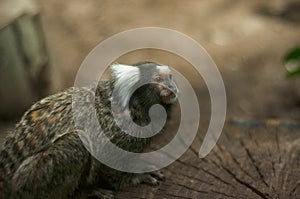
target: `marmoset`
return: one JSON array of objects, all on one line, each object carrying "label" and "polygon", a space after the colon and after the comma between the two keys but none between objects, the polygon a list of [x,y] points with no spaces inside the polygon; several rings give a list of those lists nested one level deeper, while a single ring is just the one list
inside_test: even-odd
[{"label": "marmoset", "polygon": [[[84,145],[78,133],[85,133],[83,128],[74,124],[74,112],[81,115],[86,125],[89,125],[90,111],[83,108],[72,110],[72,97],[75,93],[79,97],[82,104],[94,102],[98,120],[102,130],[112,143],[128,151],[142,153],[152,138],[139,138],[128,134],[120,128],[114,119],[111,108],[113,91],[115,92],[120,106],[128,103],[128,108],[119,110],[129,112],[133,122],[140,126],[145,126],[150,122],[149,109],[156,104],[162,105],[168,114],[177,100],[178,94],[178,89],[174,81],[169,67],[151,62],[144,62],[132,66],[119,64],[110,65],[111,75],[108,80],[99,81],[94,90],[89,87],[77,88],[73,87],[43,99],[36,103],[26,112],[14,129],[10,131],[1,148],[0,157],[0,197],[12,199],[31,198],[35,199],[58,198],[71,198],[78,195],[84,197],[92,196],[102,198],[113,198],[113,192],[107,190],[115,190],[141,183],[157,184],[163,177],[162,173],[158,172],[138,174],[123,172],[108,167],[92,156]],[[141,79],[150,82],[138,88],[134,88]],[[86,196],[83,190],[89,190]],[[127,93],[133,93],[130,97]]]}]

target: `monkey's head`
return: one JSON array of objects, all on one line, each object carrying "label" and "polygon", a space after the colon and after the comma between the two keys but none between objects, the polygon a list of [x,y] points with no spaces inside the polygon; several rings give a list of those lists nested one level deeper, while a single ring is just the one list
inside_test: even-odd
[{"label": "monkey's head", "polygon": [[169,67],[151,62],[142,62],[144,63],[139,63],[132,66],[119,64],[115,64],[111,66],[112,74],[115,83],[114,87],[116,95],[123,106],[127,105],[131,99],[133,95],[137,98],[137,97],[142,98],[145,103],[152,104],[158,103],[163,104],[172,104],[177,101],[178,93],[179,92]]}]

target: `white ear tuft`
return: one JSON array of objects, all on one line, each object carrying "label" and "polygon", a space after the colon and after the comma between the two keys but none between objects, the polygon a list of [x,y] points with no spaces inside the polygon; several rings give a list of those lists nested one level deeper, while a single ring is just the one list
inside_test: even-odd
[{"label": "white ear tuft", "polygon": [[139,68],[134,66],[119,64],[114,64],[109,68],[111,68],[111,72],[113,77],[115,78],[115,82],[113,94],[113,100],[117,103],[124,107],[128,105],[131,95],[134,91],[133,89],[135,89],[134,85],[138,82],[140,77]]},{"label": "white ear tuft", "polygon": [[110,67],[112,74],[119,75],[122,73],[127,73],[131,71],[131,70],[135,70],[136,67],[128,65],[115,63],[116,64],[112,64]]}]

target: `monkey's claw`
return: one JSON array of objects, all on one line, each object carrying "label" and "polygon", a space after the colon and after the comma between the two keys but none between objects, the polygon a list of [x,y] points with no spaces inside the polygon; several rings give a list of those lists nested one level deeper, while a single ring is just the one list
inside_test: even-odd
[{"label": "monkey's claw", "polygon": [[135,178],[134,178],[133,182],[135,182],[134,184],[144,183],[147,184],[155,186],[159,185],[159,181],[165,180],[165,176],[163,175],[161,171],[157,170],[158,171],[155,171],[148,173],[140,175]]},{"label": "monkey's claw", "polygon": [[93,191],[93,192],[90,196],[89,194],[89,198],[93,198],[106,199],[114,199],[115,197],[114,192],[110,190],[104,189],[99,188],[99,189]]},{"label": "monkey's claw", "polygon": [[151,171],[150,175],[159,180],[164,181],[165,180],[165,176],[164,175],[160,170],[157,170],[152,172]]},{"label": "monkey's claw", "polygon": [[145,173],[144,178],[142,182],[147,184],[155,186],[159,185],[159,183],[158,179],[157,179],[150,174],[146,174]]},{"label": "monkey's claw", "polygon": [[140,174],[133,178],[132,181],[133,185],[135,185],[143,183],[155,186],[159,185],[159,181],[161,181],[165,180],[165,177],[159,170],[144,174]]}]

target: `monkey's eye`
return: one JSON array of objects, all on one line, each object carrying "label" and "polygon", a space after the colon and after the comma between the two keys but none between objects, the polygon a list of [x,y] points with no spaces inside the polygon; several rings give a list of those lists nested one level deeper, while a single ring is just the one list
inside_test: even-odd
[{"label": "monkey's eye", "polygon": [[172,77],[172,74],[169,74],[169,78],[172,79],[173,75]]},{"label": "monkey's eye", "polygon": [[162,78],[159,76],[157,76],[153,79],[158,82],[162,81]]}]

